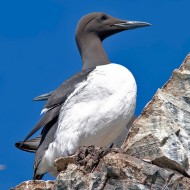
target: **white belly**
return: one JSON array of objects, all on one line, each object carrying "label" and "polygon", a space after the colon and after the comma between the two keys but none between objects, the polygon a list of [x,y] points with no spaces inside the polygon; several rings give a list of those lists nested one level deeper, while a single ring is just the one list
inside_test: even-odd
[{"label": "white belly", "polygon": [[94,145],[100,147],[105,146],[112,142],[122,131],[132,117],[134,113],[136,102],[136,83],[132,74],[123,66],[115,64],[108,64],[110,65],[99,66],[88,76],[87,80],[79,84],[76,89],[68,98],[62,107],[60,112],[58,124],[58,128],[56,132],[54,140],[50,145],[43,158],[50,167],[53,167],[53,163],[55,159],[61,156],[67,156],[73,154],[79,146],[83,146]]}]

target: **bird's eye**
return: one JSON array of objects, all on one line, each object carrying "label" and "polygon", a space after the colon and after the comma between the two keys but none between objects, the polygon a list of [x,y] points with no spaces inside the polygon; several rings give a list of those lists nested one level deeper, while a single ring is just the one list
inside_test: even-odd
[{"label": "bird's eye", "polygon": [[105,20],[107,19],[105,15],[101,15],[103,16],[100,16],[100,20],[104,21]]}]

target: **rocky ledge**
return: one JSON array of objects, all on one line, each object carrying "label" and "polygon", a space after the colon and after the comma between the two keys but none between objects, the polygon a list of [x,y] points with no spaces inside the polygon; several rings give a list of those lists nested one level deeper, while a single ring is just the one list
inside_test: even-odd
[{"label": "rocky ledge", "polygon": [[76,158],[60,158],[55,164],[60,172],[57,178],[54,182],[50,181],[32,181],[24,182],[11,190],[37,190],[44,189],[55,190],[74,189],[81,190],[85,189],[108,190],[120,189],[143,190],[153,189],[176,190],[190,190],[190,169],[189,165],[190,147],[190,61],[190,53],[179,68],[175,70],[167,83],[160,89],[156,93],[152,100],[145,107],[140,117],[135,120],[123,145],[121,151],[110,150],[105,153],[107,154],[98,154],[99,156],[95,163],[90,158],[86,163],[87,166],[90,162],[93,170],[84,170],[86,167],[79,167]]}]

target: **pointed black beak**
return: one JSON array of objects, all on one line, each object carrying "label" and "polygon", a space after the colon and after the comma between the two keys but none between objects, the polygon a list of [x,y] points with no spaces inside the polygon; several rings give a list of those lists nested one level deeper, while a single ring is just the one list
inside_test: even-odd
[{"label": "pointed black beak", "polygon": [[121,20],[110,16],[106,24],[105,23],[105,27],[104,30],[99,33],[99,36],[102,41],[106,38],[114,34],[127,30],[134,29],[142,27],[151,26],[151,24],[146,22],[137,21],[133,21]]},{"label": "pointed black beak", "polygon": [[114,26],[117,26],[121,28],[119,29],[128,30],[142,27],[151,26],[151,24],[146,22],[136,21],[126,21],[122,22],[114,24]]}]

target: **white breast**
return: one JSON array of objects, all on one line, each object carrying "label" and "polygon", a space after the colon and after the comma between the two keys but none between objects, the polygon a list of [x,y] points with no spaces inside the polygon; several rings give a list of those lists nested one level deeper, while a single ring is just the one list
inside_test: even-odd
[{"label": "white breast", "polygon": [[87,80],[82,82],[77,85],[75,90],[68,98],[62,107],[60,112],[58,124],[58,128],[56,132],[54,141],[50,145],[44,157],[49,166],[53,166],[53,162],[56,158],[73,154],[79,146],[83,146],[94,145],[99,147],[108,145],[110,143],[120,134],[131,118],[134,113],[136,102],[136,83],[134,78],[130,71],[121,65],[115,64],[108,64],[110,65],[97,66],[95,70],[91,72],[87,78]]}]

